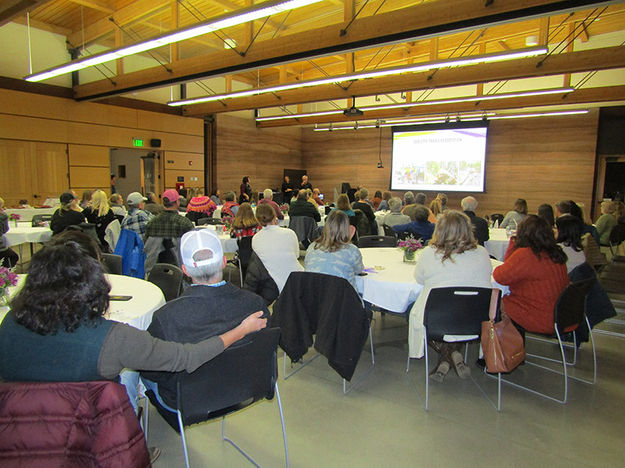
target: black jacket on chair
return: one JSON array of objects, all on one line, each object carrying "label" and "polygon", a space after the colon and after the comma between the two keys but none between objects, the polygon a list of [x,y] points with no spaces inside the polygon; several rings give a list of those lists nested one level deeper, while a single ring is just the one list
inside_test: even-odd
[{"label": "black jacket on chair", "polygon": [[252,253],[247,269],[244,282],[243,289],[254,293],[260,296],[264,299],[267,306],[276,300],[279,294],[278,288],[274,280],[269,274],[258,256],[254,253]]},{"label": "black jacket on chair", "polygon": [[272,326],[277,326],[281,328],[280,346],[294,362],[299,361],[313,343],[312,334],[316,335],[314,347],[319,353],[327,357],[329,364],[339,375],[347,380],[351,380],[367,337],[372,313],[365,310],[358,294],[349,282],[343,278],[318,273],[304,272],[292,272],[282,292],[273,306]]}]

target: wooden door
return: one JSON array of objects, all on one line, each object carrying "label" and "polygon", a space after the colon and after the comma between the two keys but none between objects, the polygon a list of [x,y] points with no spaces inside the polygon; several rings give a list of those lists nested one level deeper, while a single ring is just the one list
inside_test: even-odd
[{"label": "wooden door", "polygon": [[34,203],[33,194],[32,160],[31,156],[32,148],[32,143],[24,141],[0,139],[0,197],[3,198],[7,207],[17,206],[21,199],[26,199],[30,204]]},{"label": "wooden door", "polygon": [[53,143],[44,143],[38,142],[33,144],[33,165],[34,169],[33,173],[34,177],[33,196],[36,199],[35,204],[43,204],[47,198],[56,198],[62,193],[69,190],[69,184],[67,147],[65,144]]}]

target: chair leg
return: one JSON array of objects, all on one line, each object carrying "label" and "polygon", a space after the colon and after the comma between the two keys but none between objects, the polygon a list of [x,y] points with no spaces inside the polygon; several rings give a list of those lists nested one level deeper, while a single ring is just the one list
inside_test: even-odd
[{"label": "chair leg", "polygon": [[283,410],[281,403],[281,400],[278,388],[277,382],[276,381],[275,388],[277,400],[281,421],[283,436],[285,454],[286,466],[288,468],[290,468],[290,463],[288,451],[288,448],[286,432],[284,419]]},{"label": "chair leg", "polygon": [[593,376],[592,380],[582,378],[574,376],[568,376],[572,379],[581,382],[593,385],[596,383],[597,375],[597,367],[596,350],[594,341],[593,332],[590,327],[590,324],[587,317],[584,316],[589,332],[589,337],[592,349],[593,367]]},{"label": "chair leg", "polygon": [[142,397],[143,401],[143,409],[142,422],[144,434],[145,435],[146,443],[148,442],[149,417],[149,403],[148,399],[145,395]]},{"label": "chair leg", "polygon": [[300,367],[288,374],[286,372],[286,361],[288,357],[286,353],[285,351],[284,355],[283,368],[283,380],[287,380],[290,377],[298,372],[311,363],[321,355],[317,354],[311,358],[306,361],[302,361]]},{"label": "chair leg", "polygon": [[185,464],[186,468],[190,468],[187,446],[186,439],[184,431],[184,427],[180,410],[177,410],[177,413],[179,426],[181,438],[185,460]]},{"label": "chair leg", "polygon": [[425,410],[429,412],[429,360],[428,362],[429,357],[427,341],[427,333],[424,333],[424,344],[425,352],[424,350],[425,368],[425,385],[426,389],[425,396]]},{"label": "chair leg", "polygon": [[369,333],[369,337],[371,349],[372,358],[371,359],[372,364],[357,380],[353,382],[349,388],[347,388],[347,383],[345,379],[343,379],[343,393],[346,394],[350,392],[360,384],[369,373],[373,370],[375,363],[374,350],[372,338],[372,334],[371,325],[370,326]]},{"label": "chair leg", "polygon": [[232,440],[226,436],[225,431],[225,416],[223,416],[222,419],[222,440],[230,444],[249,461],[255,466],[258,468],[261,468],[259,464],[258,464],[243,450]]}]

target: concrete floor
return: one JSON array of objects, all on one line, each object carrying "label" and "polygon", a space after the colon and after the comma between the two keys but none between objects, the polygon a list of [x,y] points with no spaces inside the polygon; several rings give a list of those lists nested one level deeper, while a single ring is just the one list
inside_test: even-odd
[{"label": "concrete floor", "polygon": [[[405,373],[407,350],[407,325],[402,317],[376,314],[374,326],[375,368],[353,392],[343,396],[341,380],[322,357],[286,381],[280,376],[279,384],[285,416],[291,463],[292,467],[338,467],[489,466],[624,466],[625,447],[623,443],[625,396],[622,373],[625,339],[604,335],[596,336],[599,376],[595,386],[572,382],[569,387],[569,404],[561,405],[507,386],[503,386],[503,411],[498,413],[471,380],[461,380],[451,371],[442,384],[432,382],[430,389],[430,412],[424,411],[424,365],[422,360],[412,360],[410,374]],[[227,433],[264,467],[284,467],[284,456],[278,408],[275,401],[263,401],[227,418]],[[222,442],[220,420],[189,427],[187,431],[192,466],[252,467],[231,445]],[[170,428],[152,407],[150,414],[149,445],[161,447],[162,453],[155,467],[185,466],[179,435]],[[515,380],[533,381],[543,388],[561,390],[561,377],[524,364],[512,375]],[[477,344],[470,348],[469,362],[475,379],[492,398],[496,399],[496,381],[486,378],[474,364],[477,354]],[[588,376],[589,347],[585,344],[582,349],[579,375]],[[370,363],[370,353],[365,346],[355,377],[365,371]],[[545,345],[530,341],[527,349],[550,352]],[[282,370],[282,351],[279,351],[280,375]]]}]

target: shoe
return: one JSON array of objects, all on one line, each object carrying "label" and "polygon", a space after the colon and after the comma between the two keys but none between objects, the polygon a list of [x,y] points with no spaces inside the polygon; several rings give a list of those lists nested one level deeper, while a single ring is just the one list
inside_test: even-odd
[{"label": "shoe", "polygon": [[148,450],[149,455],[150,459],[150,464],[153,464],[159,457],[161,453],[161,450],[157,447],[149,447]]},{"label": "shoe", "polygon": [[442,361],[438,366],[436,369],[430,376],[431,379],[437,382],[442,383],[444,379],[450,368],[450,364],[446,361]]},{"label": "shoe", "polygon": [[471,371],[469,367],[465,363],[462,355],[459,351],[454,351],[451,355],[452,362],[456,371],[458,375],[461,379],[466,379],[470,378]]}]

